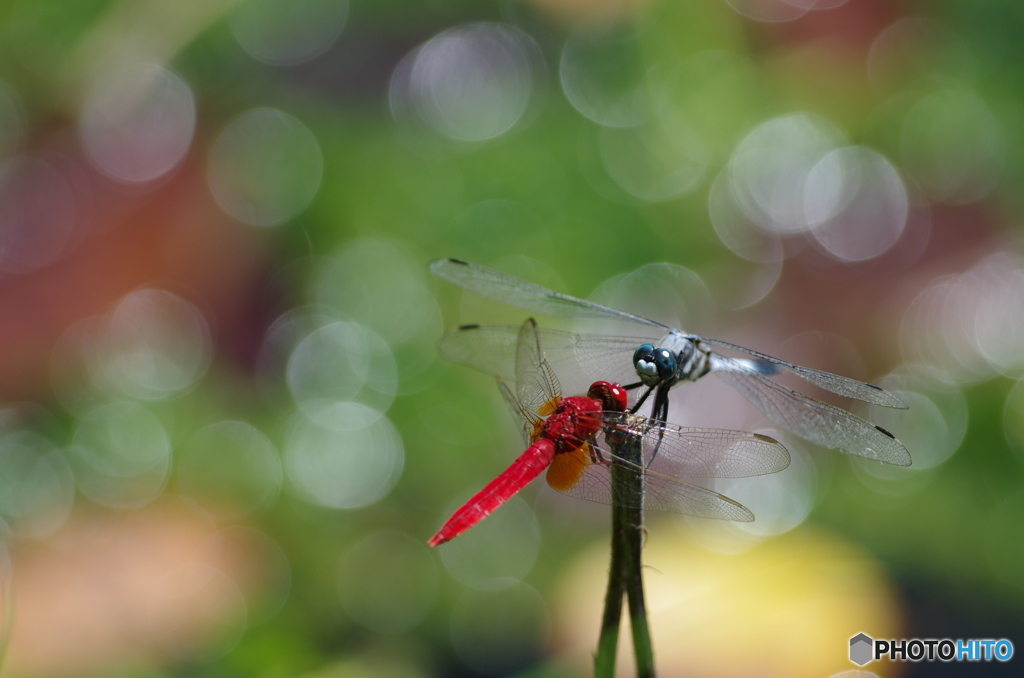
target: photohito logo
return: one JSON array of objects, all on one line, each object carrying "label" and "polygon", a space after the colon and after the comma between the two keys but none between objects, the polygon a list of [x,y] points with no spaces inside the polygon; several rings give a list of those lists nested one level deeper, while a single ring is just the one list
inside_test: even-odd
[{"label": "photohito logo", "polygon": [[852,662],[862,667],[870,661],[886,658],[892,661],[932,661],[939,660],[944,662],[957,661],[993,661],[1006,662],[1012,658],[1014,651],[1013,643],[1007,639],[925,639],[875,640],[863,633],[858,633],[849,640],[849,657]]}]

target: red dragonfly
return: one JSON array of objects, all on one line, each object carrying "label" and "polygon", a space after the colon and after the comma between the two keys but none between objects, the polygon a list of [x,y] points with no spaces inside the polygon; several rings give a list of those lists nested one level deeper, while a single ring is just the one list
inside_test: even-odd
[{"label": "red dragonfly", "polygon": [[[562,397],[558,380],[545,359],[536,322],[531,317],[520,328],[516,353],[516,395],[500,377],[497,382],[512,412],[520,421],[529,446],[512,465],[457,510],[427,544],[435,546],[451,540],[490,514],[546,469],[549,486],[568,495],[608,504],[612,504],[611,466],[640,477],[643,494],[632,508],[670,511],[703,517],[743,521],[753,521],[753,514],[734,500],[680,478],[705,478],[746,477],[776,472],[787,467],[791,458],[782,444],[765,435],[732,430],[686,427],[663,423],[627,412],[627,392],[620,385],[596,381],[585,396]],[[480,326],[464,326],[448,334],[441,342],[441,353],[465,357],[475,343],[473,332]],[[631,462],[615,451],[630,435],[642,445],[642,464]]]}]

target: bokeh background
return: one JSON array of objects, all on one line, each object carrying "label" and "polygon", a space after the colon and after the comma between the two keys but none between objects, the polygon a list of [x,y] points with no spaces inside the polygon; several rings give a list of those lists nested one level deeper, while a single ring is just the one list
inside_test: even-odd
[{"label": "bokeh background", "polygon": [[[1024,97],[1024,6],[1016,0],[706,0],[429,0],[11,0],[0,5],[0,567],[8,676],[396,676],[577,676],[589,673],[607,566],[608,510],[533,486],[468,534],[433,551],[424,542],[457,505],[507,465],[523,446],[490,378],[439,359],[434,346],[445,330],[463,322],[521,322],[526,314],[475,298],[427,275],[427,261],[451,255],[813,367],[874,381],[903,394],[910,411],[863,413],[898,434],[915,458],[910,470],[862,462],[776,432],[736,394],[710,379],[675,391],[672,419],[677,423],[758,430],[782,437],[794,457],[785,473],[715,486],[755,510],[757,521],[744,527],[670,516],[648,516],[647,578],[657,663],[663,676],[845,675],[850,636],[1024,639],[1024,262],[1021,249]],[[869,665],[858,676],[1012,675],[1010,665]]]}]

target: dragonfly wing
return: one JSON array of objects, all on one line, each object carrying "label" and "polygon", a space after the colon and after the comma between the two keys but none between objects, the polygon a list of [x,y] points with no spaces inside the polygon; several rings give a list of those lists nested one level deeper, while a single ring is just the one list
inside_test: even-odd
[{"label": "dragonfly wing", "polygon": [[[606,431],[613,431],[612,436],[628,433],[642,438],[644,465],[650,470],[674,478],[737,478],[770,474],[784,469],[790,464],[790,455],[782,444],[767,435],[734,430],[688,427],[660,423],[648,418],[617,412],[604,412]],[[606,455],[606,446],[600,446],[599,451]]]},{"label": "dragonfly wing", "polygon": [[741,522],[750,522],[754,520],[754,514],[741,504],[725,496],[711,490],[666,476],[647,469],[644,473],[644,509],[674,512],[700,517],[729,520]]},{"label": "dragonfly wing", "polygon": [[555,489],[570,496],[607,504],[618,504],[633,508],[674,512],[701,517],[748,522],[754,519],[753,514],[737,502],[711,490],[675,479],[620,459],[615,460],[623,474],[632,476],[633,480],[641,483],[644,490],[638,500],[613,500],[611,462],[596,460],[589,445],[577,450],[556,455],[547,472],[548,483]]},{"label": "dragonfly wing", "polygon": [[497,384],[505,402],[514,419],[518,424],[522,432],[524,441],[528,444],[532,443],[532,439],[539,426],[543,422],[533,412],[527,411],[513,393],[506,383],[499,377],[497,380]]},{"label": "dragonfly wing", "polygon": [[536,322],[533,318],[528,318],[522,325],[519,331],[516,349],[516,387],[519,400],[527,411],[547,415],[561,398],[561,389],[557,378],[545,358]]},{"label": "dragonfly wing", "polygon": [[[756,351],[718,340],[694,337],[705,343],[723,347],[749,355],[757,359],[750,368],[766,376],[776,374],[782,370],[789,372],[816,386],[837,394],[877,405],[900,409],[908,409],[906,403],[895,395],[877,386],[845,377],[792,364]],[[713,364],[713,369],[730,369],[730,363],[738,362],[721,356],[715,356],[722,360],[721,366]]]},{"label": "dragonfly wing", "polygon": [[[731,361],[737,364],[728,369],[716,369],[715,373],[724,381],[737,390],[771,421],[807,440],[851,454],[881,461],[900,466],[910,466],[911,458],[905,447],[889,432],[841,409],[786,388],[751,369],[747,370],[737,361]],[[730,359],[716,358],[716,362]]]},{"label": "dragonfly wing", "polygon": [[542,315],[575,319],[598,319],[618,321],[630,321],[657,327],[667,330],[671,328],[651,320],[597,304],[586,300],[562,294],[509,275],[457,259],[437,259],[429,265],[430,271],[437,276],[486,298]]},{"label": "dragonfly wing", "polygon": [[[624,337],[571,333],[552,330],[537,329],[546,360],[562,380],[564,393],[583,393],[597,379],[623,384],[636,381],[637,375],[631,359],[637,347],[653,340],[642,337]],[[440,353],[451,360],[503,379],[511,383],[515,378],[515,364],[520,328],[502,325],[474,325],[462,325],[444,335],[439,345]]]},{"label": "dragonfly wing", "polygon": [[472,324],[461,326],[445,334],[440,341],[438,348],[440,353],[450,360],[500,378],[509,383],[515,383],[515,366],[518,337],[520,328],[509,326],[484,326]]},{"label": "dragonfly wing", "polygon": [[633,356],[637,348],[644,344],[654,343],[651,338],[613,336],[552,332],[552,336],[544,335],[544,343],[548,361],[561,373],[581,375],[587,381],[583,385],[583,392],[594,380],[602,380],[620,384],[637,383],[638,377],[633,361]]}]

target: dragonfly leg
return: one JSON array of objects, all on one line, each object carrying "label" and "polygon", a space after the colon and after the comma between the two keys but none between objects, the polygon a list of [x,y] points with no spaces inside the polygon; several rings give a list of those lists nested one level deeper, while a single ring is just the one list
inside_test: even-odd
[{"label": "dragonfly leg", "polygon": [[666,383],[662,383],[658,388],[652,408],[652,421],[659,426],[658,440],[647,464],[647,468],[653,463],[659,450],[665,434],[663,426],[666,422],[668,413],[668,393],[670,386]]},{"label": "dragonfly leg", "polygon": [[592,463],[599,464],[608,464],[608,460],[605,460],[600,450],[594,445],[588,445],[589,449],[589,455]]},{"label": "dragonfly leg", "polygon": [[[652,386],[641,396],[630,411],[631,414],[635,414],[644,403],[649,396],[654,390],[654,387]],[[628,389],[630,387],[623,387]]]}]

